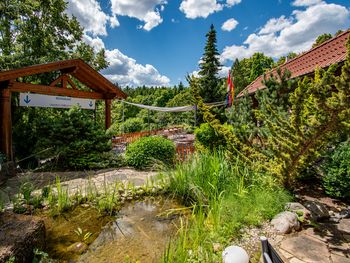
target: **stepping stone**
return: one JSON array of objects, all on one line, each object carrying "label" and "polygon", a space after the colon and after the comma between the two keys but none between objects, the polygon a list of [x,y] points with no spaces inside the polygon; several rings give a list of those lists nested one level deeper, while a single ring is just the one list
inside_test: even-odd
[{"label": "stepping stone", "polygon": [[290,259],[289,263],[305,263],[307,262],[298,259],[294,257],[291,259]]},{"label": "stepping stone", "polygon": [[342,219],[338,225],[337,227],[339,231],[340,231],[344,234],[350,234],[350,219],[346,218],[347,219]]},{"label": "stepping stone", "polygon": [[[296,257],[301,260],[307,262],[330,263],[329,252],[326,244],[318,239],[315,239],[303,234],[298,236],[289,238],[281,242],[281,246],[280,247]],[[297,262],[299,261],[294,261]]]},{"label": "stepping stone", "polygon": [[349,257],[341,256],[340,256],[336,254],[331,254],[331,258],[333,263],[348,263],[350,262],[350,258]]}]

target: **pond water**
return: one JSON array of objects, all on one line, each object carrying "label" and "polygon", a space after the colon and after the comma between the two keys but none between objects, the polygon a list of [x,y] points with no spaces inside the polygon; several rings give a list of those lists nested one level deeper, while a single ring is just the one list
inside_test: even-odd
[{"label": "pond water", "polygon": [[[69,214],[54,218],[47,217],[45,220],[47,231],[47,251],[52,259],[59,259],[60,262],[134,262],[138,260],[141,262],[158,262],[162,256],[170,239],[175,237],[177,226],[179,222],[179,217],[183,215],[185,210],[173,200],[166,199],[157,197],[128,203],[123,207],[116,217],[101,217],[96,209],[78,207]],[[87,232],[92,234],[85,242],[81,242],[83,237]],[[75,232],[79,227],[83,234],[79,236]],[[87,248],[84,243],[90,246]]]}]

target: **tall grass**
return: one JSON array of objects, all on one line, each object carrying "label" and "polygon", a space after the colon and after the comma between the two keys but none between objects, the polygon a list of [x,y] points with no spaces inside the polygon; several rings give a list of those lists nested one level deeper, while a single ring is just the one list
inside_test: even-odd
[{"label": "tall grass", "polygon": [[250,168],[238,159],[230,162],[225,158],[224,153],[206,153],[198,155],[188,162],[178,165],[175,170],[169,174],[169,191],[180,199],[187,205],[194,206],[192,217],[183,220],[178,230],[178,239],[170,243],[163,258],[163,262],[221,262],[221,251],[213,251],[213,243],[220,243],[223,247],[239,234],[239,230],[244,226],[257,225],[270,218],[283,209],[285,203],[290,200],[289,194],[284,190],[278,187],[268,175],[254,173]]}]

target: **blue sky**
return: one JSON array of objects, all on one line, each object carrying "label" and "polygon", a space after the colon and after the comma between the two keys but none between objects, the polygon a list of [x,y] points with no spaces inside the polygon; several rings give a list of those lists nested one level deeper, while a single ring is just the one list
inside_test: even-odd
[{"label": "blue sky", "polygon": [[276,59],[290,52],[300,52],[309,49],[317,36],[323,33],[334,33],[339,29],[345,29],[350,27],[350,0],[344,0],[220,0],[68,0],[68,14],[76,16],[85,29],[84,40],[96,49],[105,48],[107,59],[110,64],[109,68],[102,72],[106,77],[122,86],[129,85],[133,86],[144,85],[173,85],[185,80],[186,74],[195,74],[198,69],[198,62],[202,55],[206,39],[205,35],[212,22],[217,30],[217,45],[223,67],[220,74],[225,77],[228,69],[236,58],[240,59],[251,56],[255,52],[262,52]]}]

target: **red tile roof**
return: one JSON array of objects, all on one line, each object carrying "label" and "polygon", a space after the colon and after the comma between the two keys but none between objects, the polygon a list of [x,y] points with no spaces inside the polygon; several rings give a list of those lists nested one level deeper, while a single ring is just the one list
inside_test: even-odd
[{"label": "red tile roof", "polygon": [[[283,71],[288,69],[291,73],[291,78],[303,76],[308,74],[314,72],[317,66],[321,68],[326,68],[332,64],[341,62],[346,59],[346,45],[349,35],[350,31],[349,30],[333,38],[310,50],[302,54],[295,58],[288,61],[279,67]],[[246,93],[251,94],[258,90],[266,88],[262,82],[265,76],[261,75],[251,83],[242,91],[236,96],[241,97]],[[270,76],[272,74],[276,76],[276,67],[266,74],[266,76]]]}]

